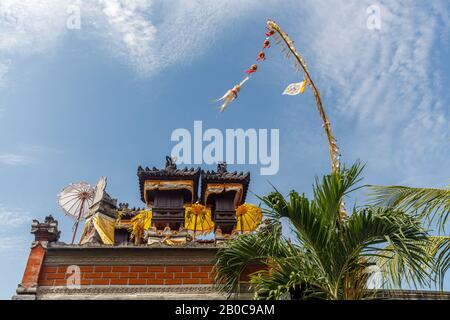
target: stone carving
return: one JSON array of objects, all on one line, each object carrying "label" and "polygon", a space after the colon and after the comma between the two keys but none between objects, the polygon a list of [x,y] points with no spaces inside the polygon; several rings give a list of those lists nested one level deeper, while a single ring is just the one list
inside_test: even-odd
[{"label": "stone carving", "polygon": [[223,174],[227,172],[227,163],[225,162],[219,162],[217,166],[217,171],[219,174]]},{"label": "stone carving", "polygon": [[35,242],[54,242],[58,241],[60,236],[60,232],[58,229],[58,221],[53,218],[51,214],[45,218],[44,223],[41,223],[37,220],[33,220],[31,226],[31,232],[35,237]]},{"label": "stone carving", "polygon": [[166,162],[165,166],[166,170],[171,171],[175,171],[177,168],[176,164],[173,158],[169,156],[166,156]]}]

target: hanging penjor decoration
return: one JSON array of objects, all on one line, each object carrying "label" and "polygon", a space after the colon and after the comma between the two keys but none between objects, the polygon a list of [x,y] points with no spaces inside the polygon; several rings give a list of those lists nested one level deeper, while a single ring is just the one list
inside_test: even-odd
[{"label": "hanging penjor decoration", "polygon": [[229,104],[237,98],[238,94],[240,91],[243,84],[251,78],[247,76],[247,77],[243,79],[240,83],[236,85],[231,89],[226,92],[224,96],[217,100],[216,101],[216,102],[223,101],[223,104],[219,107],[219,111],[222,112],[227,108]]},{"label": "hanging penjor decoration", "polygon": [[258,70],[258,62],[265,61],[266,59],[266,55],[265,50],[270,48],[270,37],[275,34],[269,30],[267,30],[265,39],[263,43],[262,49],[257,55],[256,59],[256,63],[250,66],[245,72],[247,75],[240,83],[236,85],[231,89],[226,92],[221,98],[214,102],[222,102],[222,104],[219,108],[219,111],[222,112],[226,110],[230,103],[237,99],[239,93],[243,85],[250,79],[252,74],[256,73]]},{"label": "hanging penjor decoration", "polygon": [[[321,117],[328,142],[332,172],[336,172],[340,170],[340,151],[332,132],[330,123],[323,106],[320,94],[311,77],[306,63],[301,55],[295,48],[294,43],[286,33],[272,20],[267,20],[267,26],[266,37],[263,43],[262,49],[257,55],[256,61],[258,62],[267,60],[265,50],[271,48],[271,40],[273,39],[275,43],[282,46],[282,51],[287,58],[293,58],[295,69],[303,74],[303,82],[293,83],[287,86],[282,94],[293,96],[304,93],[307,87],[311,87],[315,97],[317,109]],[[254,64],[246,71],[247,76],[241,83],[230,90],[218,101],[223,101],[223,105],[219,108],[222,113],[234,99],[235,100],[243,84],[249,80],[252,74],[258,70],[258,65]],[[345,218],[346,215],[344,203],[342,201],[341,208],[341,218]]]},{"label": "hanging penjor decoration", "polygon": [[[331,129],[331,125],[323,106],[320,93],[312,80],[306,63],[301,55],[295,48],[294,43],[286,33],[272,20],[268,20],[267,25],[268,33],[274,38],[275,43],[282,46],[282,52],[285,54],[286,58],[293,58],[294,62],[294,66],[297,71],[303,73],[304,78],[304,82],[289,85],[286,89],[284,93],[289,95],[295,95],[304,92],[306,86],[310,86],[315,97],[317,109],[321,117],[328,142],[332,173],[340,171],[340,151]],[[345,219],[347,216],[344,203],[342,200],[340,211],[340,220]]]},{"label": "hanging penjor decoration", "polygon": [[288,58],[292,57],[294,61],[294,66],[296,70],[303,73],[304,78],[304,82],[289,85],[283,94],[294,95],[304,92],[306,86],[310,86],[315,96],[317,108],[322,119],[323,125],[328,139],[330,156],[332,171],[334,172],[339,170],[340,164],[340,153],[337,142],[332,133],[330,122],[326,114],[322,103],[320,94],[310,76],[306,63],[303,58],[295,48],[294,43],[284,31],[272,20],[268,20],[267,23],[268,34],[271,34],[275,41],[275,43],[282,46],[282,51],[285,55]]}]

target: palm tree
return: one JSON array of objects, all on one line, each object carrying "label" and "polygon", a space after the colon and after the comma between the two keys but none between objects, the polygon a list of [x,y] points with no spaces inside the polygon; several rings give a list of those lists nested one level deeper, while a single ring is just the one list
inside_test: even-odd
[{"label": "palm tree", "polygon": [[437,227],[437,235],[431,236],[432,245],[428,248],[429,254],[434,258],[434,267],[435,281],[441,290],[443,289],[445,275],[450,268],[450,238],[446,229],[450,215],[450,188],[445,189],[427,188],[415,188],[403,186],[371,186],[370,200],[372,205],[395,210],[402,210],[418,217],[419,219],[423,219],[428,225]]},{"label": "palm tree", "polygon": [[[258,265],[260,270],[250,275],[249,282],[257,299],[280,299],[287,297],[298,299],[361,299],[369,297],[374,292],[369,289],[369,279],[377,268],[385,280],[383,284],[398,287],[405,283],[423,286],[429,283],[428,270],[430,266],[426,248],[429,244],[427,231],[422,228],[419,220],[399,210],[367,207],[359,209],[355,207],[351,215],[344,220],[340,219],[340,205],[343,199],[356,189],[363,166],[356,162],[352,167],[334,172],[324,177],[321,182],[316,178],[312,200],[292,190],[287,200],[277,190],[264,197],[260,198],[267,208],[264,211],[267,219],[261,228],[254,233],[240,236],[230,241],[218,254],[215,282],[220,291],[229,295],[237,294],[240,290],[242,275],[249,266]],[[286,220],[291,227],[294,240],[287,239],[282,232],[281,220]],[[395,275],[388,272],[395,268]]]}]

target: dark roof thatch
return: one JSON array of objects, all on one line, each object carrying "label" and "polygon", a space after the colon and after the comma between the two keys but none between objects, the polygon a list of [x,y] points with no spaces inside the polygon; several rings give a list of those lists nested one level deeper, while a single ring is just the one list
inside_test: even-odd
[{"label": "dark roof thatch", "polygon": [[202,202],[205,201],[204,197],[207,184],[214,183],[238,183],[242,184],[243,188],[243,194],[241,204],[245,202],[246,196],[248,191],[248,187],[250,182],[250,172],[228,172],[226,163],[219,163],[217,171],[201,171],[201,188]]},{"label": "dark roof thatch", "polygon": [[171,158],[167,156],[166,161],[166,165],[165,169],[158,169],[155,167],[151,168],[147,167],[144,169],[143,167],[139,166],[137,171],[137,175],[139,179],[139,183],[141,198],[142,201],[145,202],[144,197],[144,184],[146,180],[164,180],[168,181],[179,180],[193,180],[194,184],[194,193],[193,197],[195,202],[198,197],[197,193],[198,187],[198,183],[200,176],[200,168],[190,168],[178,169]]}]

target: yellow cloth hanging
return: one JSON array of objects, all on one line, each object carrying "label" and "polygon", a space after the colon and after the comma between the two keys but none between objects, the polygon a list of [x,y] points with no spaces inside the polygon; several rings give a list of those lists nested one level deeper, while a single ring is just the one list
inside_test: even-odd
[{"label": "yellow cloth hanging", "polygon": [[129,230],[131,233],[131,238],[134,238],[136,243],[140,241],[144,235],[144,231],[148,230],[151,226],[152,216],[152,211],[150,210],[141,210],[138,214],[131,219],[131,225]]},{"label": "yellow cloth hanging", "polygon": [[103,243],[109,245],[113,245],[114,243],[115,220],[115,219],[106,216],[102,214],[98,214],[94,215],[93,220],[94,226],[100,237]]},{"label": "yellow cloth hanging", "polygon": [[80,244],[82,245],[92,241],[96,233],[98,234],[103,244],[110,245],[114,245],[114,235],[116,220],[100,213],[96,213],[90,218],[86,220],[82,236],[81,235]]}]

